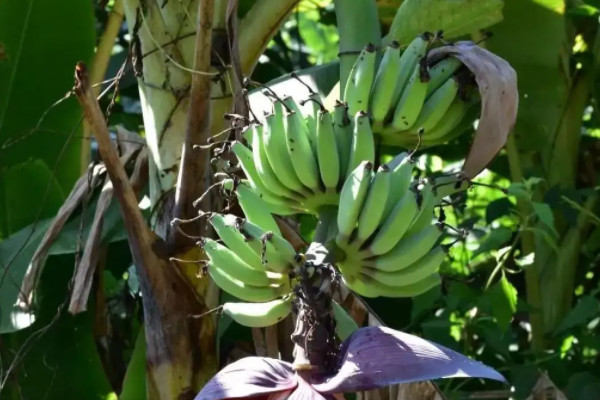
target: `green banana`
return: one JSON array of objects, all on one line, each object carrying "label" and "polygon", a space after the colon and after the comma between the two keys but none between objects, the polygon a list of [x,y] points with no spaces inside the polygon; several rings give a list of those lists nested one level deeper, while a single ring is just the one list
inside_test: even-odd
[{"label": "green banana", "polygon": [[316,120],[312,118],[312,114],[305,118],[304,113],[302,109],[298,103],[290,96],[285,96],[282,100],[284,105],[288,107],[286,108],[295,112],[300,117],[302,124],[305,129],[305,133],[308,140],[313,153],[316,153]]},{"label": "green banana", "polygon": [[420,114],[415,123],[413,129],[423,129],[423,136],[425,137],[442,119],[450,107],[457,96],[459,87],[457,82],[454,78],[450,78],[426,100],[420,113]]},{"label": "green banana", "polygon": [[462,122],[469,109],[469,105],[459,98],[456,98],[436,126],[429,131],[426,131],[421,140],[423,144],[431,145],[432,144],[438,144],[442,142],[450,132]]},{"label": "green banana", "polygon": [[438,272],[439,268],[446,256],[445,252],[440,246],[436,246],[424,256],[412,264],[401,270],[390,272],[369,268],[363,268],[362,273],[369,276],[378,281],[386,285],[394,287],[401,287],[414,284],[433,274]]},{"label": "green banana", "polygon": [[285,120],[285,129],[287,149],[294,169],[299,179],[305,186],[314,191],[318,191],[320,187],[319,167],[308,138],[307,129],[306,125],[300,114],[296,112],[291,112],[286,115]]},{"label": "green banana", "polygon": [[375,148],[374,137],[368,115],[361,111],[356,114],[354,124],[354,128],[352,138],[352,145],[348,167],[345,175],[348,176],[362,161],[368,161],[374,164],[375,156]]},{"label": "green banana", "polygon": [[386,218],[380,228],[377,232],[373,240],[363,254],[366,256],[373,255],[382,255],[387,253],[397,245],[401,240],[405,233],[410,227],[415,216],[419,211],[415,197],[412,193],[408,193],[397,203],[390,214]]},{"label": "green banana", "polygon": [[231,146],[231,149],[236,156],[252,188],[257,191],[264,200],[269,203],[284,210],[290,207],[290,200],[295,203],[295,200],[280,196],[270,191],[262,180],[255,167],[252,151],[245,146],[240,142],[235,141]]},{"label": "green banana", "polygon": [[426,227],[431,225],[434,215],[434,210],[436,198],[432,184],[426,184],[420,191],[421,201],[419,206],[420,210],[418,214],[414,219],[405,236],[408,237],[419,232]]},{"label": "green banana", "polygon": [[440,278],[438,274],[433,274],[414,284],[401,287],[394,287],[382,284],[382,283],[368,276],[360,274],[361,276],[351,281],[344,279],[344,281],[348,287],[355,292],[365,297],[369,297],[373,298],[382,296],[395,298],[406,297],[415,297],[427,291],[440,284]]},{"label": "green banana", "polygon": [[318,162],[321,178],[326,188],[331,189],[335,191],[340,181],[340,165],[339,154],[331,114],[326,111],[319,111],[317,118],[317,150]]},{"label": "green banana", "polygon": [[407,130],[413,127],[422,109],[425,99],[429,78],[427,72],[422,70],[420,62],[415,68],[398,103],[390,126],[396,131],[400,131]]},{"label": "green banana", "polygon": [[348,112],[347,105],[341,102],[337,102],[334,108],[334,130],[336,137],[337,147],[339,154],[340,170],[340,180],[339,184],[343,185],[348,167],[352,147],[353,127],[352,121],[349,117]]},{"label": "green banana", "polygon": [[366,111],[368,108],[371,89],[375,73],[377,54],[374,44],[368,44],[361,52],[359,56],[356,60],[353,66],[345,86],[344,99],[348,104],[350,115],[353,116],[360,111]]},{"label": "green banana", "polygon": [[265,117],[265,127],[263,130],[263,137],[264,147],[270,164],[282,183],[290,189],[300,193],[306,192],[306,189],[295,173],[291,160],[287,152],[286,138],[284,131],[284,116],[283,107],[280,102],[275,102],[273,105],[275,112]]},{"label": "green banana", "polygon": [[416,37],[402,53],[400,59],[399,64],[397,81],[395,86],[394,95],[391,104],[396,105],[400,99],[414,70],[418,66],[419,60],[426,55],[428,45],[429,45],[431,37],[430,33],[425,33]]},{"label": "green banana", "polygon": [[246,218],[251,222],[257,225],[266,231],[271,231],[280,235],[281,233],[277,224],[271,213],[267,204],[262,200],[258,194],[245,184],[242,183],[237,186],[236,191],[237,198]]},{"label": "green banana", "polygon": [[387,218],[398,202],[407,194],[412,180],[413,166],[413,161],[408,153],[404,152],[395,157],[394,159],[387,163],[387,165],[391,172],[391,179],[390,190],[386,202],[386,207],[384,213],[384,218]]},{"label": "green banana", "polygon": [[225,271],[232,277],[246,284],[257,286],[267,286],[271,284],[280,284],[283,280],[283,275],[276,273],[256,270],[251,267],[235,253],[230,249],[211,239],[206,238],[201,246],[208,256],[212,265]]},{"label": "green banana", "polygon": [[439,61],[429,68],[430,74],[430,79],[427,92],[427,98],[435,91],[443,85],[461,66],[462,62],[455,57],[449,56]]},{"label": "green banana", "polygon": [[247,284],[231,276],[218,265],[209,263],[208,269],[209,274],[217,286],[226,292],[245,301],[258,302],[265,302],[273,300],[276,298],[289,293],[291,289],[288,283],[284,283],[279,285],[257,286]]},{"label": "green banana", "polygon": [[300,195],[291,191],[280,182],[275,172],[269,163],[262,138],[262,126],[254,125],[253,129],[254,129],[252,145],[253,158],[256,169],[264,184],[272,192],[279,196],[296,199],[300,197]]},{"label": "green banana", "polygon": [[363,243],[373,234],[379,225],[382,219],[391,185],[391,175],[387,166],[382,165],[374,176],[369,188],[366,199],[359,216],[356,239],[354,241],[358,243]]},{"label": "green banana", "polygon": [[336,323],[336,332],[340,340],[344,341],[355,331],[359,329],[358,325],[350,315],[346,311],[342,306],[333,300],[332,301],[332,305],[334,316]]},{"label": "green banana", "polygon": [[256,225],[244,219],[240,219],[238,224],[241,228],[242,233],[249,238],[248,242],[254,251],[261,257],[261,261],[270,269],[283,274],[287,274],[292,270],[295,263],[296,253],[293,247],[283,238],[279,235],[271,232],[266,232]]},{"label": "green banana", "polygon": [[375,257],[371,259],[367,259],[363,262],[363,266],[377,269],[383,271],[391,272],[400,270],[407,267],[422,257],[431,250],[443,232],[435,225],[431,225],[412,236],[402,238],[392,250],[380,256]]},{"label": "green banana", "polygon": [[251,303],[229,302],[222,305],[222,312],[230,317],[236,322],[244,326],[256,328],[274,325],[285,318],[291,313],[293,296],[287,295],[288,296],[263,303]]},{"label": "green banana", "polygon": [[225,244],[228,247],[252,268],[258,271],[266,271],[267,269],[265,265],[263,265],[260,258],[249,244],[246,239],[236,227],[237,216],[230,214],[226,215],[216,214],[217,213],[211,215],[209,221],[219,237]]},{"label": "green banana", "polygon": [[336,241],[341,245],[348,240],[355,227],[368,191],[369,185],[371,179],[373,166],[371,162],[367,161],[362,161],[352,172],[345,181],[340,194],[337,222],[339,231]]},{"label": "green banana", "polygon": [[400,69],[400,61],[401,57],[400,46],[397,41],[393,41],[386,49],[378,68],[371,92],[369,109],[373,120],[373,132],[380,132],[387,116],[392,108],[396,86],[399,85],[398,72]]}]

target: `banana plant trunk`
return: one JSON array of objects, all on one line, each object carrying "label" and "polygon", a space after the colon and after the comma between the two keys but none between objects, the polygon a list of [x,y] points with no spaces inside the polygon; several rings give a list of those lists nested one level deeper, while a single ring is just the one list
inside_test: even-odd
[{"label": "banana plant trunk", "polygon": [[[257,0],[240,24],[240,34],[237,35],[237,1],[207,0],[149,2],[142,0],[124,0],[124,10],[131,38],[130,56],[134,72],[137,77],[144,122],[145,137],[150,156],[149,195],[153,211],[152,230],[167,243],[166,251],[171,259],[188,260],[204,259],[204,255],[194,242],[171,227],[173,218],[188,219],[198,214],[192,203],[210,187],[212,175],[210,167],[210,149],[195,149],[193,145],[207,145],[206,139],[226,130],[228,123],[222,116],[234,109],[234,91],[240,89],[240,74],[250,74],[261,53],[298,0]],[[152,278],[142,285],[145,318],[147,399],[192,398],[218,369],[215,320],[208,318],[201,324],[169,324],[169,308],[176,310],[180,292],[172,291]],[[172,261],[168,266],[193,293],[200,309],[208,310],[215,307],[218,301],[218,291],[208,278],[198,278],[198,264]],[[201,205],[203,212],[218,208],[218,199],[207,196]],[[186,224],[185,231],[191,235],[197,235],[205,228],[200,224]],[[243,54],[237,56],[237,36],[244,39]],[[155,309],[163,311],[163,320],[150,318]]]}]

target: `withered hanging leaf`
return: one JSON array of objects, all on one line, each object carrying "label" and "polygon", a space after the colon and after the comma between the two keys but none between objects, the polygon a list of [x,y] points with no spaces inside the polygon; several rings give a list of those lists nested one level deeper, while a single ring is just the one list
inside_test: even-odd
[{"label": "withered hanging leaf", "polygon": [[454,56],[464,63],[474,75],[478,86],[481,99],[481,114],[475,137],[463,166],[463,170],[467,178],[472,179],[486,167],[505,144],[508,136],[516,121],[518,103],[517,74],[507,61],[470,41],[462,41],[454,44],[440,47],[431,51],[429,55],[429,59],[438,59],[447,55]]}]

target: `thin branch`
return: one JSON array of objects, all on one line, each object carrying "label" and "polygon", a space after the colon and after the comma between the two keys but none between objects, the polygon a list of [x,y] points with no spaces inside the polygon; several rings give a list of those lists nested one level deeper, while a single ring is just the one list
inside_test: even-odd
[{"label": "thin branch", "polygon": [[[210,136],[210,102],[211,80],[209,75],[203,74],[193,74],[192,79],[185,140],[183,146],[175,197],[175,207],[174,218],[187,219],[197,215],[193,203],[205,190],[205,176],[210,167],[210,151],[193,151],[194,144],[205,143]],[[212,34],[212,26],[214,11],[214,0],[201,0],[198,5],[198,18],[193,69],[207,71],[211,68]],[[188,243],[179,243],[175,232],[171,232],[169,239],[171,250],[182,245],[188,245]],[[190,232],[192,236],[200,232]],[[199,225],[194,227],[199,231]]]}]

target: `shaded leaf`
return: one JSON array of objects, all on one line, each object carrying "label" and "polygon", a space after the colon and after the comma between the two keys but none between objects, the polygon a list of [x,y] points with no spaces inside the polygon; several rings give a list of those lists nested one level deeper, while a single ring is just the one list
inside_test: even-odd
[{"label": "shaded leaf", "polygon": [[496,229],[492,229],[480,242],[479,247],[473,251],[472,258],[477,256],[488,252],[492,250],[498,249],[504,244],[509,241],[512,236],[513,232],[509,229],[501,226]]},{"label": "shaded leaf", "polygon": [[501,198],[491,201],[486,207],[486,224],[490,224],[497,219],[510,214],[515,208],[514,204],[507,198]]},{"label": "shaded leaf", "polygon": [[578,325],[584,324],[592,318],[597,317],[600,310],[600,301],[592,296],[586,296],[581,298],[575,306],[569,312],[565,317],[557,328],[554,334],[558,334]]},{"label": "shaded leaf", "polygon": [[535,202],[531,202],[534,212],[541,222],[545,225],[554,233],[558,236],[554,226],[554,216],[552,211],[549,205],[545,203]]},{"label": "shaded leaf", "polygon": [[517,291],[511,283],[507,280],[505,276],[501,276],[503,277],[487,291],[486,296],[489,301],[489,311],[494,317],[498,325],[503,332],[507,329],[517,309]]},{"label": "shaded leaf", "polygon": [[403,45],[407,44],[419,34],[425,31],[434,31],[443,30],[445,38],[450,39],[482,29],[486,28],[502,20],[503,0],[405,0],[397,11],[388,35],[385,39],[386,44],[396,39]]},{"label": "shaded leaf", "polygon": [[343,344],[340,355],[340,367],[337,373],[322,383],[312,385],[321,393],[329,393],[350,392],[373,389],[399,383],[422,381],[442,378],[461,377],[476,377],[492,379],[505,382],[504,378],[496,371],[478,362],[461,355],[447,348],[418,337],[383,327],[367,327],[357,331]]},{"label": "shaded leaf", "polygon": [[227,366],[217,373],[204,387],[196,397],[195,400],[215,400],[227,398],[242,397],[247,397],[287,390],[295,388],[297,385],[296,377],[291,364],[279,360],[259,357],[246,357]]},{"label": "shaded leaf", "polygon": [[507,138],[515,123],[519,101],[516,72],[507,61],[472,42],[462,41],[453,45],[443,46],[430,52],[429,56],[433,59],[447,55],[451,55],[461,60],[474,75],[477,83],[481,99],[481,114],[474,139],[463,167],[466,177],[472,179],[484,169],[506,143]]}]

